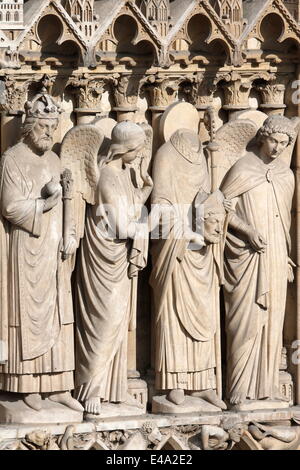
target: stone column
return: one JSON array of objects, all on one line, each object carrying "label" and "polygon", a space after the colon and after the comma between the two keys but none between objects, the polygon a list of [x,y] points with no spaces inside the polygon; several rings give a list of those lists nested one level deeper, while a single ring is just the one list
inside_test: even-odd
[{"label": "stone column", "polygon": [[150,98],[150,109],[152,113],[153,141],[153,151],[154,155],[163,142],[161,141],[159,129],[160,125],[160,120],[163,114],[170,104],[171,105],[175,100],[175,94],[178,89],[178,77],[166,76],[161,76],[152,76],[148,78],[148,85],[147,90],[149,94]]},{"label": "stone column", "polygon": [[138,110],[137,103],[139,95],[140,87],[140,82],[139,77],[127,74],[128,75],[119,75],[115,77],[112,82],[114,89],[113,93],[116,106],[112,109],[117,112],[117,122],[128,121],[134,121],[136,111]]},{"label": "stone column", "polygon": [[77,106],[74,111],[75,111],[77,118],[77,125],[85,124],[89,124],[93,122],[96,117],[102,115],[102,108],[101,104],[102,96],[104,91],[105,81],[103,77],[97,77],[90,79],[84,75],[79,77],[74,77],[69,81],[69,85],[71,85],[77,98]]},{"label": "stone column", "polygon": [[135,114],[138,109],[137,107],[125,107],[119,106],[121,107],[114,107],[112,110],[117,112],[117,122],[130,121],[134,121],[135,115]]},{"label": "stone column", "polygon": [[263,101],[260,106],[260,110],[265,113],[269,115],[278,114],[284,115],[284,113],[286,106],[284,103],[286,85],[277,81],[269,81],[271,82],[266,82],[255,87],[260,93]]},{"label": "stone column", "polygon": [[23,111],[27,96],[29,81],[23,82],[17,81],[16,77],[12,76],[8,76],[2,84],[0,110],[1,108],[1,154],[7,150],[10,147],[17,143],[21,134]]},{"label": "stone column", "polygon": [[160,121],[162,116],[167,108],[168,107],[160,106],[152,106],[149,108],[152,114],[152,125],[154,138],[153,143],[153,154],[155,155],[156,152],[161,145],[162,144],[160,136],[160,130],[159,132],[160,126]]},{"label": "stone column", "polygon": [[206,127],[205,122],[205,117],[208,110],[213,108],[213,95],[217,88],[217,84],[219,79],[216,75],[208,76],[203,72],[199,72],[196,77],[192,89],[191,97],[192,99],[192,103],[198,111],[199,115],[199,119],[200,125],[199,130],[201,141],[205,133],[204,127]]},{"label": "stone column", "polygon": [[21,135],[22,121],[22,117],[24,113],[21,111],[5,111],[1,113],[1,155],[10,147],[16,144],[19,139]]},{"label": "stone column", "polygon": [[232,117],[232,114],[238,111],[249,109],[249,98],[252,86],[251,82],[248,78],[243,78],[235,72],[233,72],[227,76],[221,86],[223,88],[225,96],[225,104],[223,105],[223,109],[229,112],[229,121]]}]

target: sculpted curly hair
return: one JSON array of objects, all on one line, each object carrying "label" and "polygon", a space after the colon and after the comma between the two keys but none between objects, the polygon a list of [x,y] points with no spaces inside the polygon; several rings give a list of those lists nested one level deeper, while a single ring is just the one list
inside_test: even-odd
[{"label": "sculpted curly hair", "polygon": [[263,125],[259,130],[257,136],[258,142],[260,142],[266,137],[270,137],[272,134],[277,133],[286,134],[289,138],[289,145],[293,144],[296,138],[296,133],[292,124],[291,120],[283,116],[279,115],[274,115],[265,120]]},{"label": "sculpted curly hair", "polygon": [[22,127],[21,132],[22,138],[25,139],[31,132],[35,125],[37,121],[37,119],[35,118],[26,118],[26,119]]}]

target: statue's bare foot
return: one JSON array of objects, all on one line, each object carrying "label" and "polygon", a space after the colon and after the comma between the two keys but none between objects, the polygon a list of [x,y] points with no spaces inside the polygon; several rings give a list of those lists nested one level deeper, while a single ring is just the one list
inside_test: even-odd
[{"label": "statue's bare foot", "polygon": [[174,389],[170,391],[167,396],[167,400],[175,404],[175,405],[179,405],[183,404],[185,400],[185,396],[184,391],[183,389]]},{"label": "statue's bare foot", "polygon": [[42,399],[41,395],[36,393],[31,393],[33,394],[28,394],[24,395],[23,399],[27,406],[28,406],[34,410],[36,411],[40,411],[42,408]]},{"label": "statue's bare foot", "polygon": [[215,390],[204,390],[206,391],[194,392],[191,395],[191,396],[200,398],[217,407],[223,409],[221,410],[226,410],[227,406],[224,401],[219,398]]},{"label": "statue's bare foot", "polygon": [[50,400],[54,402],[62,404],[73,410],[77,411],[82,412],[85,410],[82,406],[77,400],[72,397],[70,392],[62,392],[60,393],[54,393],[49,395],[49,400]]},{"label": "statue's bare foot", "polygon": [[100,397],[93,397],[84,401],[84,408],[86,413],[97,415],[100,415],[101,411],[101,401]]}]

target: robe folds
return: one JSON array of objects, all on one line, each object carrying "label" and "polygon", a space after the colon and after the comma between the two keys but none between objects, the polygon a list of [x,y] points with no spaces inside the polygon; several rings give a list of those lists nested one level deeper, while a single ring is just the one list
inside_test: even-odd
[{"label": "robe folds", "polygon": [[290,238],[291,210],[294,187],[294,177],[292,172],[279,158],[269,164],[264,164],[260,158],[253,153],[249,153],[232,167],[222,184],[221,190],[226,198],[234,201],[236,215],[263,236],[267,244],[265,253],[259,253],[252,249],[246,236],[230,229],[227,236],[225,252],[225,291],[227,340],[228,346],[227,369],[228,384],[227,393],[233,403],[250,399],[279,398],[279,369],[281,354],[287,290],[289,254],[291,242]]},{"label": "robe folds", "polygon": [[[93,397],[98,397],[105,401],[114,402],[124,402],[127,398],[127,345],[129,329],[135,329],[135,323],[137,288],[137,277],[139,270],[144,268],[147,262],[148,240],[148,229],[143,238],[133,240],[116,236],[126,230],[126,221],[136,221],[138,212],[135,208],[137,197],[131,179],[129,168],[123,169],[111,168],[109,164],[101,169],[97,193],[97,205],[87,207],[85,234],[81,244],[77,270],[75,301],[76,319],[76,391],[78,399],[82,401]],[[112,224],[116,230],[116,234],[101,232],[99,227],[109,226],[113,229]],[[100,208],[105,206],[112,209],[114,215],[111,217]],[[125,224],[122,228],[123,223],[119,215],[124,217]]]},{"label": "robe folds", "polygon": [[4,154],[2,158],[1,185],[1,245],[4,250],[1,254],[1,339],[6,345],[6,356],[3,360],[4,364],[0,366],[0,389],[12,392],[34,393],[69,390],[73,389],[74,352],[72,303],[70,281],[61,258],[62,234],[62,200],[50,211],[43,213],[45,185],[51,180],[60,181],[60,158],[51,151],[42,156],[35,155],[24,143],[19,143]]},{"label": "robe folds", "polygon": [[[218,281],[217,268],[213,253],[212,247],[206,246],[195,251],[189,249],[189,241],[184,237],[180,238],[176,234],[176,218],[179,213],[174,210],[169,232],[166,237],[152,242],[153,269],[150,281],[153,291],[155,307],[156,331],[156,387],[161,390],[174,389],[197,390],[216,389],[215,371],[216,365],[216,336],[218,325],[219,304],[218,299]],[[173,208],[184,205],[192,208],[198,193],[210,193],[209,177],[205,158],[200,151],[197,158],[191,159],[184,151],[184,145],[179,149],[168,142],[158,152],[155,158],[153,171],[154,189],[152,196],[152,204],[160,206],[162,216]]]}]

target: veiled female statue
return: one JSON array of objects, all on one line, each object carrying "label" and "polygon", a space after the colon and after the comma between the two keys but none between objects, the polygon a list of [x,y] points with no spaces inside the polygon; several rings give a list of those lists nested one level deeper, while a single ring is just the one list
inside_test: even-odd
[{"label": "veiled female statue", "polygon": [[282,116],[274,115],[267,119],[258,133],[255,148],[235,163],[226,176],[221,186],[221,190],[226,197],[232,201],[233,210],[229,218],[229,231],[227,237],[225,255],[225,277],[226,323],[228,350],[227,367],[228,397],[232,405],[249,404],[249,400],[280,399],[279,386],[279,370],[283,339],[283,330],[286,304],[287,282],[293,280],[292,262],[289,257],[291,245],[290,234],[292,200],[294,191],[294,176],[287,164],[281,159],[281,155],[295,140],[294,126],[290,120]]},{"label": "veiled female statue", "polygon": [[[206,161],[198,135],[186,129],[181,129],[174,133],[169,142],[162,146],[155,157],[153,172],[154,187],[151,202],[161,208],[161,238],[153,242],[152,254],[153,260],[153,269],[151,279],[155,304],[156,338],[156,389],[167,391],[167,401],[177,405],[184,405],[186,400],[185,391],[220,408],[227,408],[220,398],[222,390],[217,390],[216,371],[220,376],[219,333],[219,267],[213,254],[212,245],[221,241],[225,216],[222,193],[210,194],[210,180]],[[178,233],[178,221],[184,223],[185,213],[193,213],[199,204],[204,204],[204,232],[186,231],[186,235]],[[196,219],[192,214],[190,229]],[[167,220],[171,221],[167,231],[165,225]]]},{"label": "veiled female statue", "polygon": [[146,170],[147,158],[143,159],[140,176],[144,186],[139,189],[134,183],[134,172],[132,164],[137,158],[142,156],[147,144],[145,132],[142,127],[131,122],[121,122],[113,129],[111,146],[108,155],[100,161],[98,177],[94,178],[94,200],[86,207],[85,229],[78,256],[75,284],[76,334],[76,396],[84,405],[86,413],[98,415],[101,411],[101,401],[120,403],[129,401],[127,382],[127,355],[128,331],[135,328],[135,321],[138,272],[147,264],[148,240],[148,221],[141,222],[142,209],[152,190],[152,181]]}]

